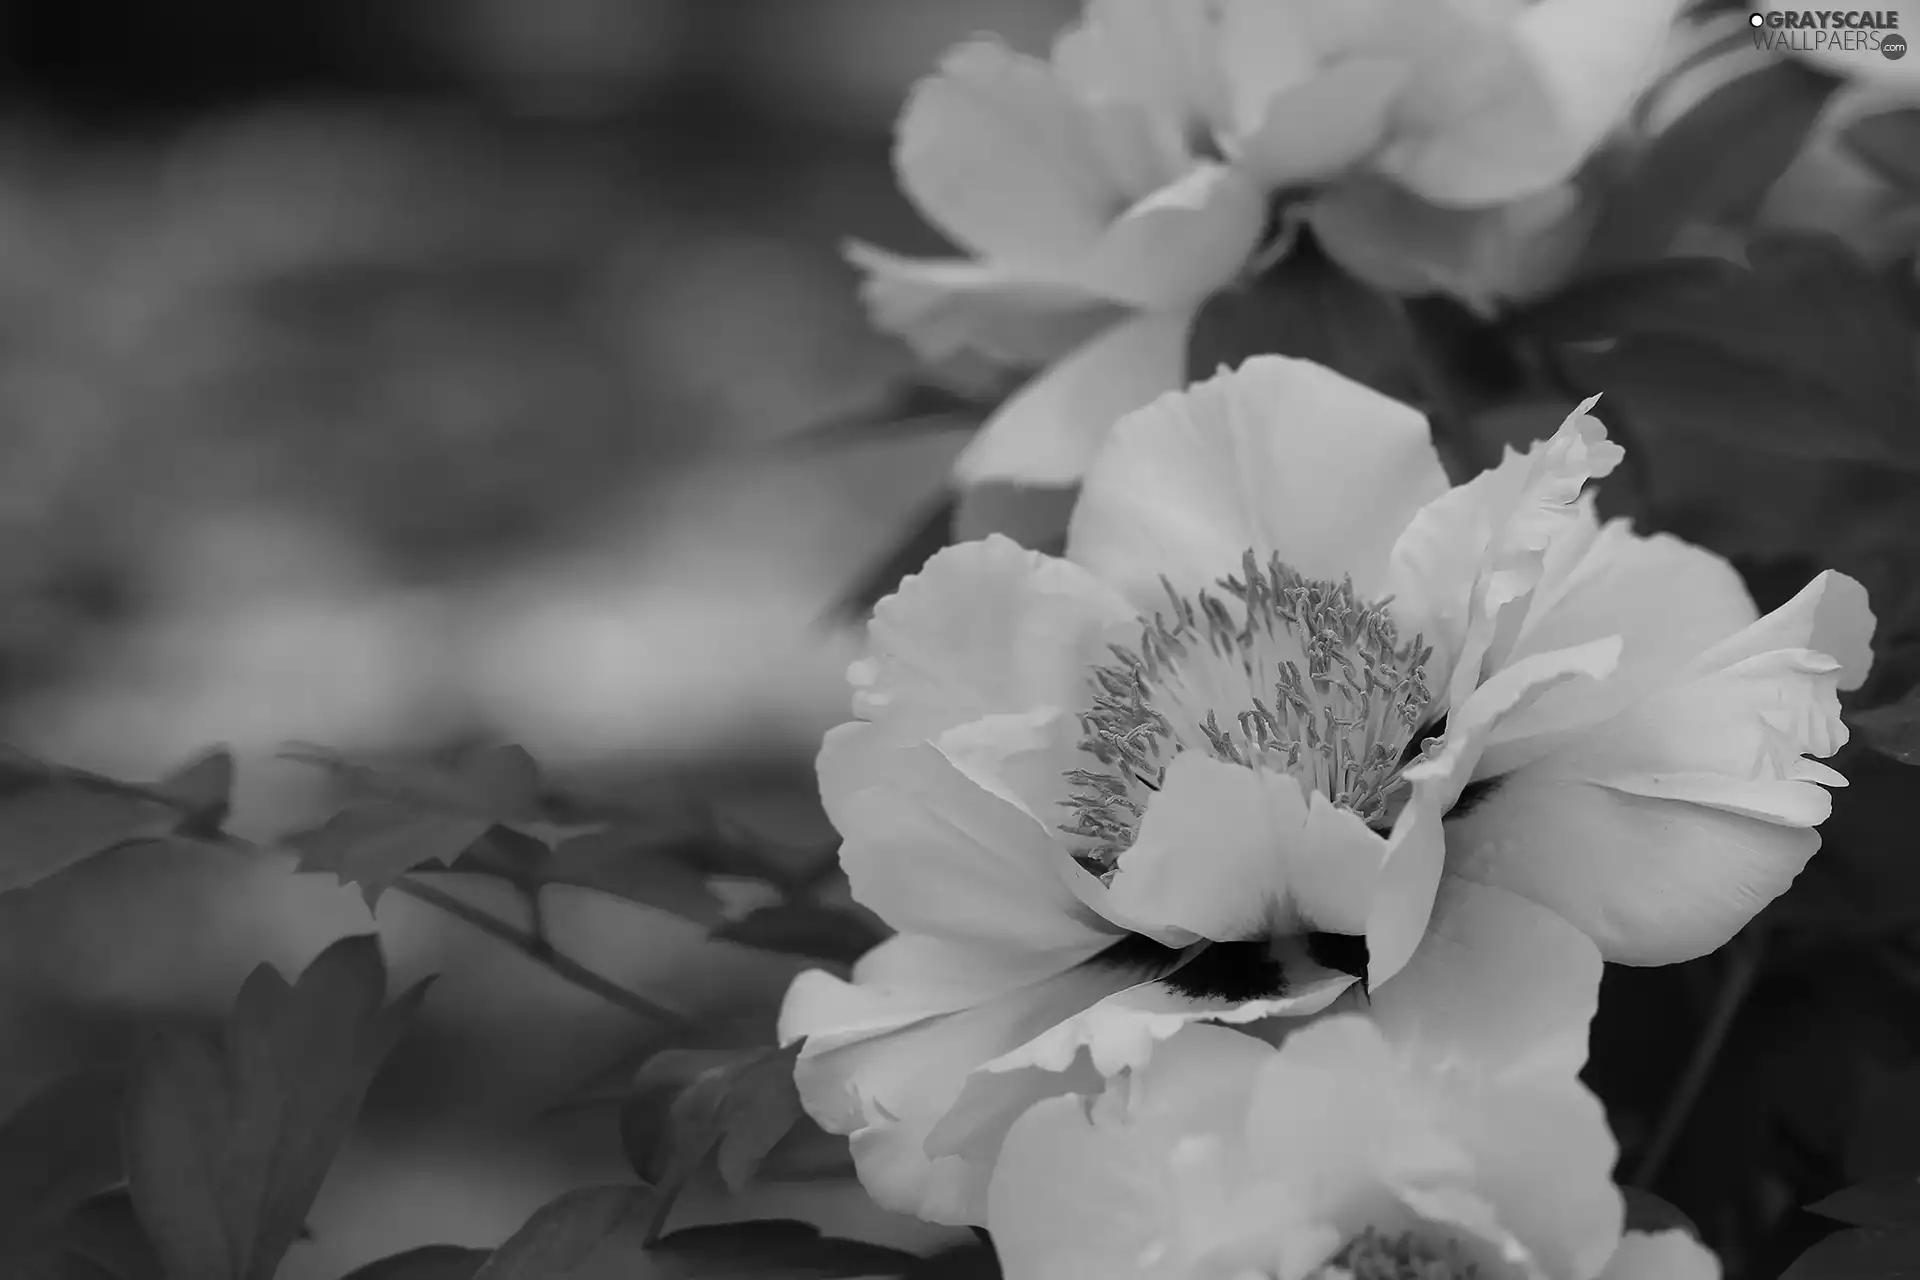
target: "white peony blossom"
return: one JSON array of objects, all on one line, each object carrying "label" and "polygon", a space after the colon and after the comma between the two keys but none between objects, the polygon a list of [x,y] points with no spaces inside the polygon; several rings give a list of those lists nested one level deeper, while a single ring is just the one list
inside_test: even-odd
[{"label": "white peony blossom", "polygon": [[1317,1014],[1363,977],[1376,992],[1391,984],[1425,936],[1441,874],[1516,891],[1572,920],[1614,961],[1664,964],[1716,948],[1786,886],[1815,849],[1836,772],[1802,757],[1830,755],[1846,740],[1835,693],[1864,679],[1872,619],[1857,583],[1827,572],[1784,607],[1761,619],[1730,565],[1681,541],[1599,524],[1581,490],[1622,456],[1595,419],[1578,412],[1549,440],[1450,490],[1418,412],[1307,362],[1264,356],[1121,421],[1088,477],[1061,560],[995,538],[945,549],[874,613],[870,656],[853,667],[855,721],[829,732],[818,766],[854,895],[899,930],[843,980],[815,971],[794,982],[780,1020],[783,1042],[807,1036],[798,1076],[806,1107],[829,1130],[849,1134],[864,1182],[883,1204],[948,1222],[979,1222],[985,1177],[1007,1121],[1085,1054],[1092,1081],[1136,1064],[1186,1021]]},{"label": "white peony blossom", "polygon": [[988,1222],[1007,1280],[1126,1280],[1399,1280],[1403,1277],[1558,1280],[1718,1280],[1718,1261],[1683,1232],[1623,1235],[1624,1204],[1610,1177],[1617,1152],[1599,1102],[1578,1082],[1601,966],[1592,943],[1553,914],[1498,890],[1461,884],[1449,889],[1450,915],[1472,938],[1436,935],[1362,1016],[1342,1013],[1290,1033],[1277,1050],[1252,1037],[1208,1025],[1186,1028],[1161,1047],[1150,1063],[1092,1099],[1058,1097],[1038,1102],[1012,1125],[990,1186]]},{"label": "white peony blossom", "polygon": [[956,465],[960,481],[1062,485],[1079,480],[1113,420],[1185,382],[1187,334],[1200,303],[1287,245],[1292,228],[1306,221],[1347,268],[1389,291],[1454,293],[1477,305],[1529,293],[1564,274],[1586,231],[1587,207],[1570,180],[1616,126],[1657,63],[1677,0],[1090,0],[1082,21],[1062,36],[1049,59],[1026,57],[985,39],[959,46],[913,93],[899,121],[895,159],[903,190],[966,257],[909,260],[863,244],[851,248],[874,319],[936,363],[964,353],[1043,371],[999,408]]}]

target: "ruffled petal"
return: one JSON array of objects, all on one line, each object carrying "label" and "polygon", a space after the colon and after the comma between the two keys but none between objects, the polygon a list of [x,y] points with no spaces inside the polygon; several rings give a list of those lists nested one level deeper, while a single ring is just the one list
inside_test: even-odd
[{"label": "ruffled petal", "polygon": [[1541,583],[1549,550],[1557,539],[1578,533],[1583,513],[1578,500],[1587,481],[1608,475],[1624,455],[1606,436],[1604,427],[1587,412],[1599,397],[1584,402],[1549,439],[1535,443],[1525,455],[1509,450],[1500,465],[1435,499],[1413,516],[1392,549],[1391,590],[1400,616],[1435,648],[1440,671],[1448,671],[1447,707],[1459,707],[1484,676],[1486,667],[1503,657],[1524,614],[1516,607]]},{"label": "ruffled petal", "polygon": [[1722,1272],[1717,1256],[1684,1230],[1671,1229],[1656,1233],[1634,1231],[1626,1233],[1597,1280],[1720,1280]]},{"label": "ruffled petal", "polygon": [[[991,1168],[959,1155],[929,1156],[926,1139],[955,1101],[970,1071],[1134,980],[1132,974],[1096,964],[1079,963],[1021,984],[990,991],[991,982],[979,980],[980,1000],[952,1012],[942,1010],[959,996],[952,975],[918,968],[933,960],[959,961],[1003,981],[1013,976],[1006,962],[987,955],[917,945],[913,953],[894,956],[895,987],[869,990],[817,972],[803,975],[790,992],[780,1020],[783,1040],[809,1036],[796,1069],[796,1081],[809,1114],[831,1132],[847,1134],[862,1183],[882,1207],[954,1225],[985,1222],[985,1188]],[[924,1016],[912,1018],[917,983],[925,985]]]},{"label": "ruffled petal", "polygon": [[1071,285],[1031,281],[996,263],[957,259],[917,259],[904,257],[856,242],[845,249],[847,260],[864,273],[860,294],[875,327],[903,338],[925,362],[939,364],[967,352],[1012,367],[1038,367],[1060,357],[1112,322],[1118,313],[1115,304]]},{"label": "ruffled petal", "polygon": [[1257,246],[1267,218],[1266,194],[1240,169],[1210,162],[1195,165],[1174,181],[1153,191],[1116,218],[1074,275],[1089,292],[1143,309],[1188,311],[1239,275]]},{"label": "ruffled petal", "polygon": [[875,753],[871,784],[840,801],[833,815],[843,838],[839,857],[855,898],[900,931],[1039,952],[1103,946],[1122,932],[1087,908],[1066,882],[1077,868],[1046,826],[1019,805],[983,786],[933,744],[922,742]]},{"label": "ruffled petal", "polygon": [[1384,584],[1393,542],[1417,510],[1447,490],[1424,417],[1411,408],[1308,361],[1265,355],[1149,405],[1121,420],[1089,474],[1069,531],[1068,554],[1145,605],[1163,600],[1162,573],[1182,590],[1195,590],[1237,570],[1249,547],[1263,559],[1272,552],[1307,576],[1337,578],[1350,573],[1361,596],[1376,595]]},{"label": "ruffled petal", "polygon": [[896,137],[895,162],[903,188],[928,221],[969,250],[1037,281],[1059,280],[1058,269],[1094,244],[1114,215],[1134,198],[1121,187],[1101,151],[1094,123],[1046,62],[1014,53],[997,43],[975,40],[949,51],[936,73],[917,84],[902,113]]},{"label": "ruffled petal", "polygon": [[1032,485],[1064,485],[1077,482],[1085,475],[1118,420],[1181,385],[1191,311],[1177,310],[1137,314],[1120,320],[1058,360],[1018,390],[992,414],[954,464],[956,479],[965,486],[1002,480]]},{"label": "ruffled petal", "polygon": [[1449,862],[1462,876],[1519,891],[1586,929],[1610,961],[1643,964],[1674,963],[1717,948],[1788,886],[1820,843],[1813,828],[1831,809],[1825,788],[1845,784],[1839,773],[1804,756],[1830,757],[1848,740],[1835,692],[1846,662],[1806,646],[1829,643],[1863,665],[1873,621],[1862,588],[1845,576],[1826,572],[1784,606],[1713,647],[1636,706],[1498,780],[1490,797],[1449,822]]},{"label": "ruffled petal", "polygon": [[850,670],[855,715],[886,724],[896,739],[929,738],[950,727],[988,715],[1047,707],[1076,708],[1088,697],[1090,668],[1109,657],[1106,647],[1113,640],[1134,638],[1136,612],[1113,590],[1073,563],[1027,550],[1002,536],[944,548],[877,605],[869,629],[870,653]]},{"label": "ruffled petal", "polygon": [[1637,536],[1624,521],[1614,521],[1582,538],[1559,538],[1550,549],[1542,582],[1531,598],[1506,661],[1575,646],[1610,634],[1622,637],[1620,665],[1606,681],[1565,684],[1540,697],[1525,711],[1502,720],[1477,770],[1482,777],[1507,773],[1550,748],[1558,738],[1605,720],[1668,681],[1712,646],[1751,624],[1758,614],[1737,571],[1719,556],[1667,535]]},{"label": "ruffled petal", "polygon": [[1284,936],[1312,931],[1363,935],[1388,844],[1350,810],[1338,808],[1317,791],[1305,791],[1294,777],[1219,761],[1194,751],[1175,757],[1141,821],[1134,844],[1121,855],[1109,889],[1115,906],[1133,918],[1174,926],[1217,941]]}]

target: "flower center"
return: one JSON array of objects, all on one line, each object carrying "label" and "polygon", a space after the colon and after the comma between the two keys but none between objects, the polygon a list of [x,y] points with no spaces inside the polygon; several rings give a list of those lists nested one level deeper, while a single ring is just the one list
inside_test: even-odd
[{"label": "flower center", "polygon": [[1414,1232],[1384,1235],[1370,1226],[1351,1239],[1313,1274],[1312,1280],[1476,1280],[1478,1269],[1455,1240],[1434,1241]]},{"label": "flower center", "polygon": [[1068,771],[1073,819],[1061,829],[1088,842],[1077,856],[1097,874],[1107,874],[1134,839],[1148,799],[1161,787],[1170,760],[1189,749],[1244,767],[1285,772],[1375,826],[1387,820],[1408,748],[1432,701],[1424,667],[1433,652],[1419,636],[1402,643],[1385,603],[1360,600],[1350,582],[1308,579],[1273,556],[1263,569],[1250,549],[1243,558],[1241,576],[1219,579],[1220,597],[1204,591],[1185,598],[1163,579],[1172,611],[1145,618],[1137,647],[1111,646],[1117,662],[1093,669],[1093,706],[1082,714],[1081,748],[1099,766]]}]

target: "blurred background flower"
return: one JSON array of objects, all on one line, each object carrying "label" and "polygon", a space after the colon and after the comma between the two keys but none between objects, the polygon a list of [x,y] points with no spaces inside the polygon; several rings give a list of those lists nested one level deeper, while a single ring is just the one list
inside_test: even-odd
[{"label": "blurred background flower", "polygon": [[[1062,0],[782,0],[720,6],[703,0],[464,0],[269,11],[227,0],[29,2],[0,15],[0,734],[57,760],[154,777],[217,741],[240,752],[239,831],[284,830],[320,802],[308,772],[271,757],[293,737],[351,749],[424,749],[477,737],[523,741],[555,770],[616,793],[691,779],[784,841],[820,841],[810,762],[821,731],[844,717],[848,639],[817,622],[832,600],[945,480],[959,440],[908,433],[856,450],[795,457],[777,438],[863,396],[909,357],[868,328],[836,246],[850,232],[910,247],[929,239],[893,187],[888,134],[905,89],[951,43],[985,27],[1039,49],[1075,8]],[[611,1124],[538,1120],[541,1110],[634,1045],[625,1017],[417,903],[389,897],[377,918],[399,981],[443,971],[422,1032],[334,1178],[283,1275],[323,1277],[424,1239],[495,1243],[554,1191],[622,1167]],[[0,1086],[4,1103],[139,1017],[213,1013],[260,958],[292,970],[337,936],[373,927],[356,893],[273,864],[132,850],[0,904]],[[766,1016],[793,965],[702,940],[696,927],[584,891],[550,891],[551,927],[616,980]],[[778,1212],[876,1215],[830,1187],[792,1190]]]}]

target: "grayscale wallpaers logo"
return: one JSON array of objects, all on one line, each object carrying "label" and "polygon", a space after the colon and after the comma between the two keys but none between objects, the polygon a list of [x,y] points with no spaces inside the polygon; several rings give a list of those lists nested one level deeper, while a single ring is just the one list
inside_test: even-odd
[{"label": "grayscale wallpaers logo", "polygon": [[1755,48],[1809,52],[1830,50],[1878,52],[1889,60],[1899,60],[1907,51],[1907,41],[1898,30],[1900,14],[1896,11],[1783,11],[1750,13],[1749,22],[1754,29]]}]

